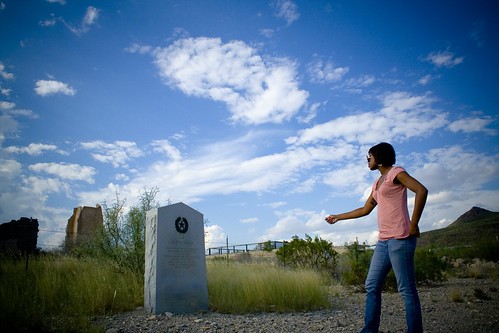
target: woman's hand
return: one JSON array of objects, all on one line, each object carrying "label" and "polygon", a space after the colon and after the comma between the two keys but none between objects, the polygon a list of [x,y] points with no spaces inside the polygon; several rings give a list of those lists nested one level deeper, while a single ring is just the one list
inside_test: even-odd
[{"label": "woman's hand", "polygon": [[420,237],[420,233],[418,225],[414,223],[410,223],[410,228],[409,232],[410,236],[415,236],[419,238]]},{"label": "woman's hand", "polygon": [[325,219],[329,224],[333,224],[337,222],[339,220],[337,216],[332,214],[325,218]]}]

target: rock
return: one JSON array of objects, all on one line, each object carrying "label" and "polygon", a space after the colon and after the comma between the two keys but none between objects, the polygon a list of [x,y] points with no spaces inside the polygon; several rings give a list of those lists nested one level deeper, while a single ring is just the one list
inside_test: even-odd
[{"label": "rock", "polygon": [[[267,313],[232,315],[211,312],[179,315],[173,314],[156,316],[155,320],[148,320],[150,314],[143,312],[122,313],[107,317],[102,317],[100,322],[106,329],[106,333],[162,332],[170,333],[197,332],[251,333],[256,332],[288,333],[315,332],[359,332],[363,325],[365,293],[344,292],[333,299],[333,309],[302,313]],[[423,310],[422,312],[425,332],[430,333],[465,332],[473,333],[490,332],[499,332],[499,317],[496,312],[499,307],[499,294],[489,290],[497,290],[497,283],[489,280],[460,279],[455,278],[436,286],[420,287],[419,292]],[[403,301],[399,293],[384,293],[380,332],[405,332],[405,317]],[[452,290],[459,290],[461,294],[472,298],[474,302],[453,302],[449,295]],[[476,288],[481,288],[491,299],[477,302],[473,296]]]}]

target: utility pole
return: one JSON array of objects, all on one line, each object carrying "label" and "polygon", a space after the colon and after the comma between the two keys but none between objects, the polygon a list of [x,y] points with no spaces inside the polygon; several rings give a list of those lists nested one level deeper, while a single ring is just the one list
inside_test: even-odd
[{"label": "utility pole", "polygon": [[227,256],[227,264],[229,264],[229,239],[227,234],[226,238],[226,242]]}]

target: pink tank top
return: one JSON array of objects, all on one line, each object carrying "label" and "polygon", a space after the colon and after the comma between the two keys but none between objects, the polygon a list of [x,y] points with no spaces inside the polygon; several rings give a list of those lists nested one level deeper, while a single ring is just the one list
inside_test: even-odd
[{"label": "pink tank top", "polygon": [[394,238],[399,239],[405,238],[409,236],[409,231],[410,221],[407,204],[407,189],[404,185],[394,183],[395,177],[401,172],[405,171],[405,168],[394,166],[388,171],[382,184],[376,189],[379,179],[374,182],[372,189],[373,197],[376,201],[378,205],[378,214],[379,240],[385,240]]}]

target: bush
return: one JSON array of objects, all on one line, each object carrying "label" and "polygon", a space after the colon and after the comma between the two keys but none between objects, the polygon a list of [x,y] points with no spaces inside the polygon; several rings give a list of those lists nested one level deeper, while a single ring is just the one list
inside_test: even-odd
[{"label": "bush", "polygon": [[342,276],[343,282],[349,285],[356,285],[360,286],[364,285],[367,276],[370,263],[373,254],[373,250],[369,249],[364,245],[359,245],[356,241],[352,244],[347,246],[348,251],[347,254],[350,264],[349,270],[343,272]]},{"label": "bush", "polygon": [[[423,249],[416,249],[414,258],[415,264],[415,280],[417,284],[427,284],[437,282],[445,281],[445,271],[449,268],[446,262],[438,258],[436,252]],[[367,276],[371,258],[372,258],[373,251],[354,243],[348,247],[348,254],[350,261],[350,270],[342,273],[343,281],[348,285],[363,285]],[[397,286],[395,274],[392,269],[385,280],[385,290],[393,291],[397,290]]]},{"label": "bush", "polygon": [[487,261],[499,262],[499,242],[495,240],[483,240],[471,245],[462,246],[458,246],[443,248],[432,248],[432,251],[435,251],[439,256],[444,257],[444,256],[450,259],[474,259],[476,258]]},{"label": "bush", "polygon": [[306,269],[313,269],[317,271],[328,272],[333,273],[337,263],[337,252],[333,247],[332,243],[322,239],[317,236],[313,239],[309,235],[305,235],[305,239],[295,238],[290,242],[285,242],[284,246],[280,248],[276,251],[276,256],[279,262],[288,267]]},{"label": "bush", "polygon": [[435,252],[429,250],[417,249],[415,253],[415,278],[417,283],[422,284],[426,284],[436,282],[440,282],[445,280],[444,272],[449,268],[448,265],[445,261],[438,258]]}]

